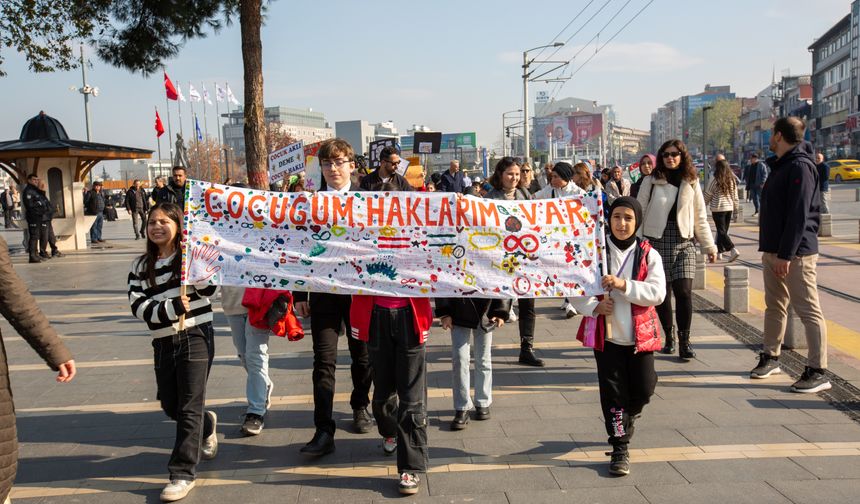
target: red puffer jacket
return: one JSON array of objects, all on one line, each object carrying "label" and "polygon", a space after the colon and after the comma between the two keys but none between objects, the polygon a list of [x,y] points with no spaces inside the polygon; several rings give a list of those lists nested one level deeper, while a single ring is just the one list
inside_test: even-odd
[{"label": "red puffer jacket", "polygon": [[[245,291],[241,304],[248,309],[248,321],[254,327],[262,329],[269,329],[277,336],[286,337],[291,341],[296,341],[304,338],[304,332],[301,324],[295,315],[294,310],[292,294],[288,291],[254,288],[248,287]],[[287,308],[282,317],[276,321],[270,326],[268,319],[269,310],[272,306],[282,295],[287,303]]]}]

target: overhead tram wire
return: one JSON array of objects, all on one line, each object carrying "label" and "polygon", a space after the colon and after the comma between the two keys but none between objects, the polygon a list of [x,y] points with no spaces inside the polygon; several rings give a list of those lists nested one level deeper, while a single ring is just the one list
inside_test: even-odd
[{"label": "overhead tram wire", "polygon": [[[595,0],[590,0],[570,22],[551,40],[550,44],[556,42],[559,37],[580,17]],[[540,56],[548,47],[543,47],[534,58],[535,59],[539,58]],[[557,49],[553,54],[559,50]]]},{"label": "overhead tram wire", "polygon": [[[564,41],[564,45],[566,45],[578,34],[586,27],[588,26],[589,22],[602,12],[613,0],[607,0],[592,16],[583,23],[583,25]],[[546,59],[550,59],[561,50],[562,46],[555,49]],[[539,63],[535,65],[539,67]]]},{"label": "overhead tram wire", "polygon": [[[567,77],[572,77],[577,73],[598,53],[608,44],[613,40],[648,7],[655,1],[653,0],[649,0],[635,15],[623,25],[602,45],[584,62],[574,71],[572,71]],[[554,99],[569,80],[565,80],[552,96],[550,96],[550,101],[554,100]]]}]

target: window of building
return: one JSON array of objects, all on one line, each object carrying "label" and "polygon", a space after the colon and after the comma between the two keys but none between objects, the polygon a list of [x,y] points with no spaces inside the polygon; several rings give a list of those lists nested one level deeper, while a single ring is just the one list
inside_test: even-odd
[{"label": "window of building", "polygon": [[64,192],[62,170],[55,167],[48,170],[48,179],[47,181],[48,197],[54,208],[54,217],[59,218],[65,218]]}]

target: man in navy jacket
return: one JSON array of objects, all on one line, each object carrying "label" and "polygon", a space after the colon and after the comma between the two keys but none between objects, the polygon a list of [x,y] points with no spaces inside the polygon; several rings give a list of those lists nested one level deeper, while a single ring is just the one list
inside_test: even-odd
[{"label": "man in navy jacket", "polygon": [[767,161],[771,171],[762,192],[759,235],[766,303],[763,351],[760,355],[759,365],[751,371],[751,378],[766,378],[780,371],[778,359],[786,327],[789,302],[803,323],[809,349],[806,368],[801,377],[790,389],[795,392],[813,393],[832,388],[825,374],[827,363],[827,340],[826,325],[819,301],[816,278],[816,266],[819,253],[817,235],[820,222],[820,187],[811,144],[803,140],[805,125],[801,119],[795,117],[779,118],[775,123],[769,146],[776,155]]}]

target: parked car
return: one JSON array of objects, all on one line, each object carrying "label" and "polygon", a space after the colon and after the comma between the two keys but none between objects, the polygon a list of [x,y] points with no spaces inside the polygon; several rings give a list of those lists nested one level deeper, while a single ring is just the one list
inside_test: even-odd
[{"label": "parked car", "polygon": [[830,180],[839,183],[849,180],[860,180],[860,161],[853,159],[828,160],[826,163],[830,168]]}]

